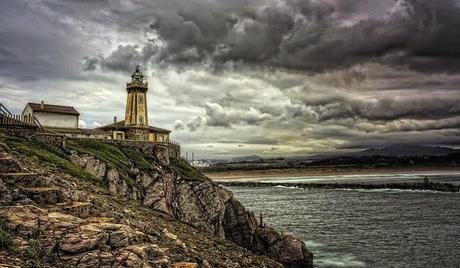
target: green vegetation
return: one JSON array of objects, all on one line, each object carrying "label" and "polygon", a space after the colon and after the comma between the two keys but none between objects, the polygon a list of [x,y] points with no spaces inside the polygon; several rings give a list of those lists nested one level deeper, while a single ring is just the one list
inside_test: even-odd
[{"label": "green vegetation", "polygon": [[13,238],[14,237],[11,231],[7,225],[1,219],[0,222],[0,249],[3,250],[7,250],[11,251],[15,249]]},{"label": "green vegetation", "polygon": [[[117,169],[118,172],[121,178],[126,181],[129,186],[134,187],[136,186],[136,182],[129,176],[128,172],[131,168],[133,166],[128,156],[124,154],[122,150],[118,146],[96,141],[92,140],[84,139],[73,139],[67,141],[67,148],[75,150],[80,153],[88,154],[96,157],[102,161],[105,162],[108,167]],[[141,159],[142,155],[133,151],[129,153],[132,156],[137,154],[135,161]],[[143,162],[147,162],[145,158]]]},{"label": "green vegetation", "polygon": [[[121,147],[121,151],[133,162],[140,168],[144,170],[149,171],[155,170],[154,166],[151,163],[152,159],[146,159],[143,154],[139,153],[139,152],[129,148],[123,147]],[[150,162],[147,160],[151,160]]]},{"label": "green vegetation", "polygon": [[171,166],[175,172],[176,171],[184,180],[193,181],[211,181],[206,176],[199,172],[185,161],[181,159],[176,159],[172,158],[171,161]]},{"label": "green vegetation", "polygon": [[81,153],[92,155],[104,162],[112,165],[120,170],[129,170],[132,165],[128,158],[117,146],[105,143],[87,139],[72,139],[67,141],[67,148],[75,150]]},{"label": "green vegetation", "polygon": [[23,139],[15,138],[7,138],[6,141],[7,145],[12,149],[28,156],[35,157],[39,160],[55,166],[72,175],[98,185],[100,185],[100,181],[94,176],[88,173],[78,166],[72,163],[69,158],[68,154],[62,149],[54,146],[34,142]]},{"label": "green vegetation", "polygon": [[28,246],[26,254],[27,254],[28,260],[28,266],[31,267],[44,267],[44,262],[45,254],[42,243],[38,240],[34,239],[30,239],[28,242]]}]

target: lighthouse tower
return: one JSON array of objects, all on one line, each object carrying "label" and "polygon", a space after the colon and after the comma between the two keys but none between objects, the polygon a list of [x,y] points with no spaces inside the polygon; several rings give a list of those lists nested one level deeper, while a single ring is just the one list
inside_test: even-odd
[{"label": "lighthouse tower", "polygon": [[147,81],[144,81],[144,75],[139,71],[139,65],[135,68],[135,72],[131,75],[132,81],[127,83],[127,101],[125,117],[125,126],[141,127],[148,127],[147,97],[148,85]]}]

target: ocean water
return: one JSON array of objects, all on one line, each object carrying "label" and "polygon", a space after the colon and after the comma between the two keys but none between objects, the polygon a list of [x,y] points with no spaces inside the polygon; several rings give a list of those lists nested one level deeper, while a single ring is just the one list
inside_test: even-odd
[{"label": "ocean water", "polygon": [[[451,193],[388,189],[375,190],[341,189],[334,190],[320,189],[302,189],[287,187],[229,187],[246,208],[258,214],[263,213],[265,222],[284,232],[293,234],[306,242],[307,246],[315,255],[314,262],[316,267],[460,267],[460,193]],[[296,178],[296,184],[302,179]],[[359,180],[366,181],[365,177]]]}]

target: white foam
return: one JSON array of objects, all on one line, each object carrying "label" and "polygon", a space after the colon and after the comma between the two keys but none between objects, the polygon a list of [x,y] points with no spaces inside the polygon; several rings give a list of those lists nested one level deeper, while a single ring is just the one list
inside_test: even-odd
[{"label": "white foam", "polygon": [[321,255],[323,256],[317,256],[317,259],[314,259],[314,264],[318,267],[365,267],[366,265],[365,263],[359,260],[353,255],[349,254],[343,255],[334,254],[330,253],[325,253]]},{"label": "white foam", "polygon": [[440,194],[438,193],[456,194],[460,193],[460,192],[445,192],[441,191],[425,190],[405,189],[384,188],[380,189],[369,189],[349,188],[337,188],[333,190],[342,191],[365,192],[366,193],[387,193],[391,194],[408,193],[435,193]]}]

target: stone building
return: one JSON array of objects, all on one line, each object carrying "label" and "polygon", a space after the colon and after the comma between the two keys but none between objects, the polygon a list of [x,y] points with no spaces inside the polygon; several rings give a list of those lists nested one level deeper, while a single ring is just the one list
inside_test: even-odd
[{"label": "stone building", "polygon": [[137,66],[134,73],[131,76],[131,82],[128,82],[126,86],[127,93],[127,99],[125,116],[125,120],[118,122],[115,116],[114,123],[99,127],[96,131],[102,132],[107,134],[107,138],[122,140],[135,140],[155,142],[169,142],[169,134],[172,131],[148,125],[148,111],[147,100],[148,82],[144,80],[144,77]]},{"label": "stone building", "polygon": [[67,130],[74,130],[78,129],[78,123],[80,114],[74,107],[57,105],[45,104],[43,100],[41,103],[27,103],[21,115],[23,120],[27,122],[34,122],[34,116],[45,129]]}]

